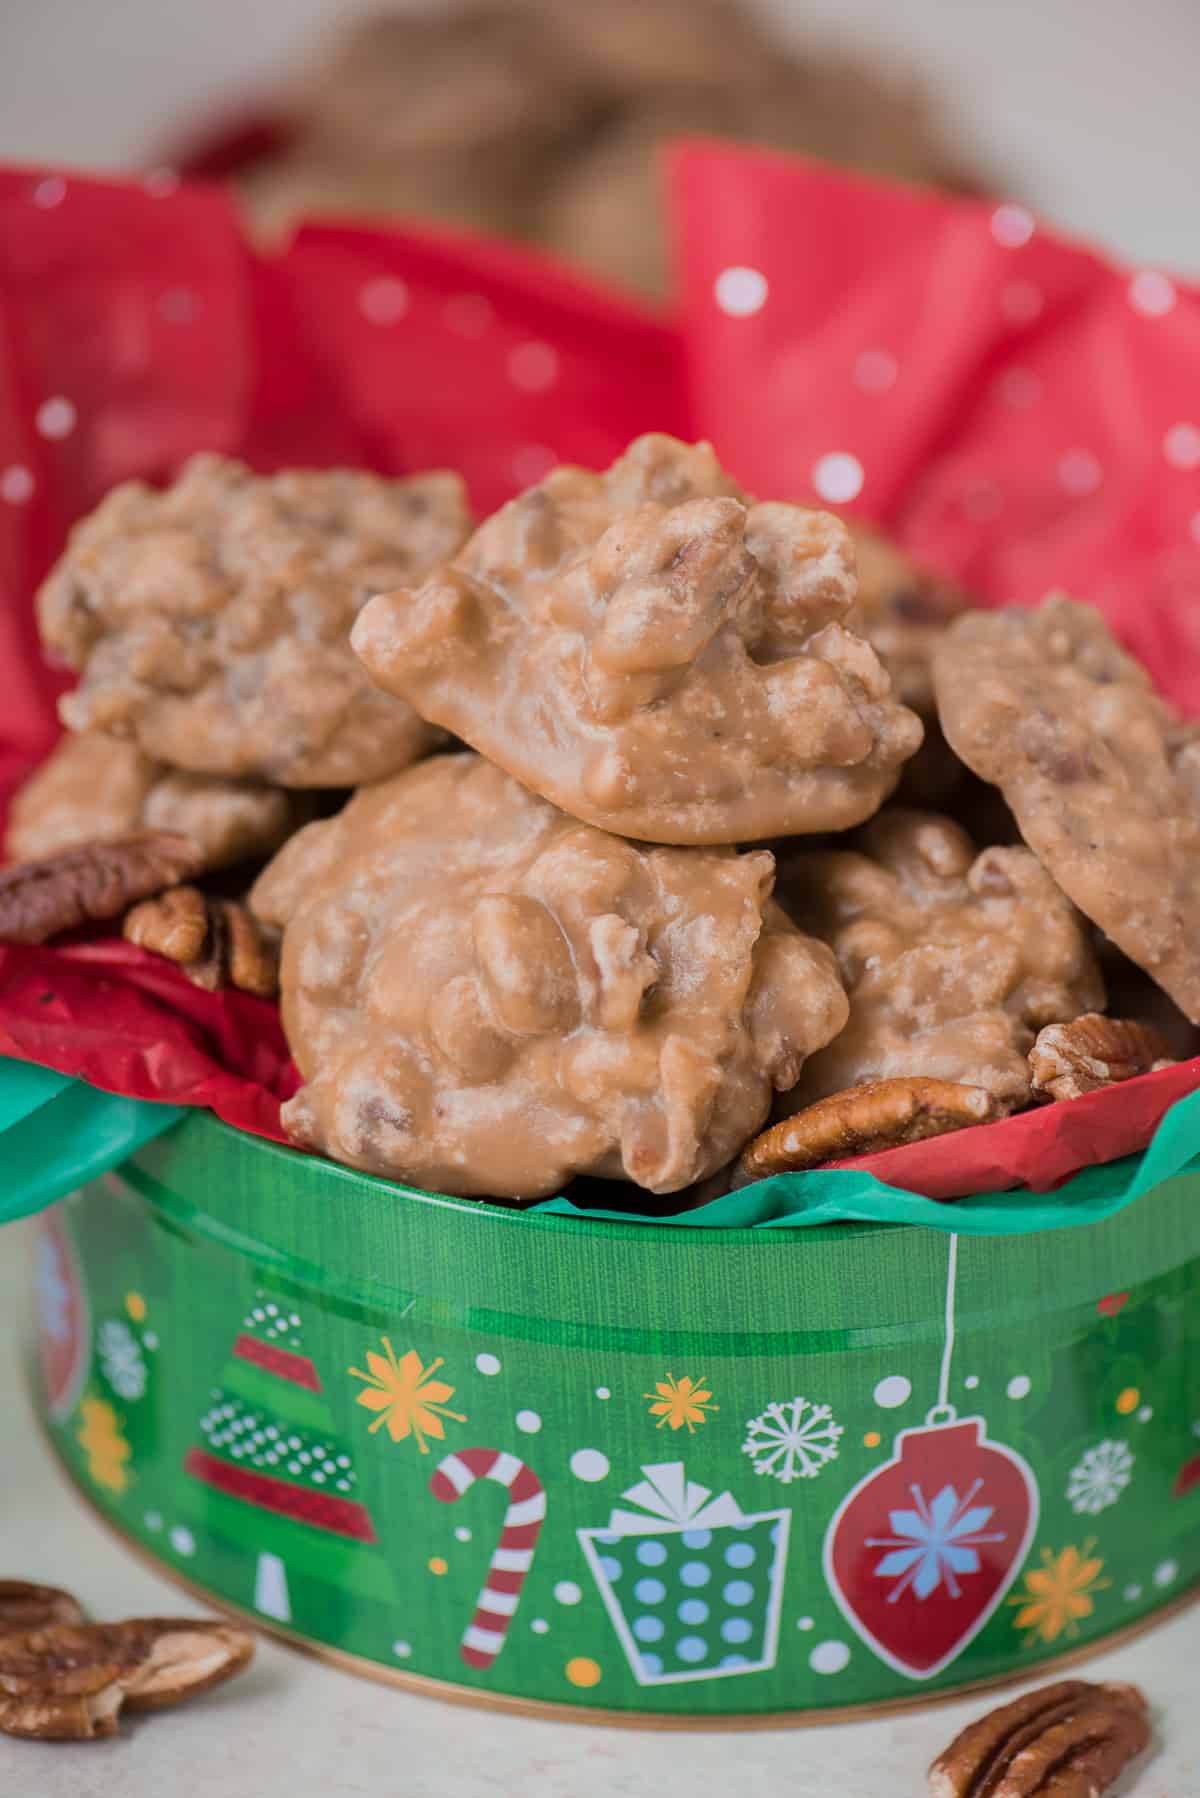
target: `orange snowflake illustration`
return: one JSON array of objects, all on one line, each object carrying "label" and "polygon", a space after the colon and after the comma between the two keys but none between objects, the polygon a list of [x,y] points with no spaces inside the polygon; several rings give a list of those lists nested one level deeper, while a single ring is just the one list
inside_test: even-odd
[{"label": "orange snowflake illustration", "polygon": [[445,1437],[443,1418],[465,1423],[466,1417],[449,1409],[446,1403],[453,1395],[456,1388],[432,1377],[443,1364],[440,1356],[424,1367],[416,1350],[410,1350],[398,1359],[387,1336],[382,1338],[385,1355],[369,1349],[366,1356],[368,1373],[350,1367],[349,1373],[366,1384],[357,1396],[357,1403],[379,1414],[369,1426],[370,1434],[385,1426],[395,1443],[414,1435],[421,1453],[429,1453],[427,1437],[440,1441]]},{"label": "orange snowflake illustration", "polygon": [[654,1393],[644,1393],[643,1397],[655,1401],[650,1404],[650,1414],[659,1418],[657,1428],[670,1427],[673,1432],[686,1426],[690,1434],[695,1434],[695,1425],[705,1423],[708,1414],[719,1409],[712,1401],[713,1393],[705,1388],[704,1376],[694,1379],[688,1375],[678,1380],[669,1372],[663,1381],[656,1382]]},{"label": "orange snowflake illustration", "polygon": [[1008,1599],[1009,1604],[1020,1607],[1014,1620],[1014,1627],[1028,1631],[1025,1646],[1031,1646],[1038,1642],[1052,1643],[1064,1632],[1068,1638],[1078,1635],[1079,1620],[1091,1615],[1094,1609],[1093,1594],[1108,1587],[1112,1582],[1100,1578],[1104,1564],[1102,1559],[1094,1555],[1095,1539],[1088,1539],[1079,1550],[1071,1545],[1056,1555],[1048,1548],[1041,1548],[1041,1566],[1026,1573],[1023,1592]]}]

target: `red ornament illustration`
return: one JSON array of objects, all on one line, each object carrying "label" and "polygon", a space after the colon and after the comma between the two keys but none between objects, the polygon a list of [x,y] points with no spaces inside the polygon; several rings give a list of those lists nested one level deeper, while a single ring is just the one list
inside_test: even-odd
[{"label": "red ornament illustration", "polygon": [[1021,1456],[986,1439],[984,1419],[974,1417],[902,1431],[892,1460],[866,1477],[846,1498],[832,1520],[825,1542],[825,1571],[833,1596],[853,1629],[888,1665],[912,1679],[930,1679],[952,1662],[991,1617],[1015,1579],[1036,1529],[1039,1496],[1033,1474]]},{"label": "red ornament illustration", "polygon": [[866,1476],[844,1499],[830,1522],[824,1545],[824,1573],[832,1595],[854,1632],[890,1667],[913,1680],[928,1680],[950,1665],[993,1615],[1017,1576],[1038,1524],[1039,1496],[1033,1472],[1019,1454],[987,1439],[985,1419],[975,1416],[960,1420],[947,1400],[953,1350],[958,1238],[950,1235],[944,1337],[937,1403],[923,1425],[900,1432],[891,1460]]},{"label": "red ornament illustration", "polygon": [[36,1245],[37,1345],[48,1414],[57,1421],[67,1417],[74,1407],[89,1371],[91,1327],[89,1305],[77,1254],[63,1218],[62,1207],[57,1207],[41,1218]]},{"label": "red ornament illustration", "polygon": [[1100,1315],[1109,1318],[1115,1317],[1124,1307],[1128,1303],[1129,1295],[1127,1291],[1107,1294],[1097,1301],[1097,1310]]},{"label": "red ornament illustration", "polygon": [[474,1446],[445,1456],[430,1479],[430,1491],[443,1503],[455,1503],[480,1479],[490,1480],[504,1487],[510,1496],[497,1544],[472,1620],[463,1637],[459,1655],[468,1666],[481,1670],[491,1665],[502,1648],[532,1562],[546,1512],[546,1495],[540,1479],[522,1459],[505,1451]]}]

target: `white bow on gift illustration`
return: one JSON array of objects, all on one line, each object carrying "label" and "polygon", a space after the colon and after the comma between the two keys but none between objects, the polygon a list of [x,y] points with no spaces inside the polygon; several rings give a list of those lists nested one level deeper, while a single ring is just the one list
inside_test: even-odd
[{"label": "white bow on gift illustration", "polygon": [[746,1514],[729,1491],[714,1495],[711,1488],[689,1479],[683,1462],[643,1465],[640,1480],[621,1494],[626,1504],[613,1507],[606,1525],[577,1531],[587,1562],[632,1672],[639,1685],[662,1685],[763,1671],[775,1664],[786,1567],[790,1510]]},{"label": "white bow on gift illustration", "polygon": [[632,1512],[618,1507],[610,1513],[609,1532],[619,1535],[661,1533],[689,1529],[713,1528],[744,1523],[745,1519],[740,1506],[728,1491],[712,1499],[711,1489],[687,1479],[683,1462],[642,1466],[643,1479],[621,1495],[638,1509]]}]

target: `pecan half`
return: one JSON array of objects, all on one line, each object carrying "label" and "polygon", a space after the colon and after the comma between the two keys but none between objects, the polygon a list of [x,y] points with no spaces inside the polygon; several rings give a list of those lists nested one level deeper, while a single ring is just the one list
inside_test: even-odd
[{"label": "pecan half", "polygon": [[0,942],[36,944],[87,922],[107,920],[122,914],[131,904],[195,874],[203,863],[202,853],[189,838],[166,832],[140,832],[113,840],[82,845],[0,871]]},{"label": "pecan half", "polygon": [[31,1631],[57,1624],[83,1624],[86,1614],[75,1598],[63,1589],[17,1580],[0,1580],[0,1636]]},{"label": "pecan half", "polygon": [[1041,1030],[1028,1056],[1034,1094],[1041,1099],[1067,1100],[1173,1063],[1170,1045],[1157,1027],[1140,1021],[1106,1017],[1093,1011],[1068,1023],[1050,1024]]},{"label": "pecan half", "polygon": [[803,1170],[833,1159],[842,1159],[928,1138],[986,1121],[1000,1114],[996,1100],[986,1089],[932,1078],[910,1077],[873,1082],[832,1095],[771,1126],[744,1148],[737,1167],[737,1185],[778,1173]]},{"label": "pecan half", "polygon": [[122,1707],[132,1711],[164,1707],[240,1673],[252,1660],[253,1640],[245,1631],[223,1623],[204,1620],[151,1618],[111,1624],[60,1624],[0,1638],[0,1733],[41,1740],[82,1740],[114,1735]]},{"label": "pecan half", "polygon": [[1122,1768],[1148,1745],[1151,1733],[1146,1696],[1135,1686],[1118,1683],[1097,1684],[1069,1679],[1043,1687],[1001,1707],[965,1728],[928,1770],[930,1798],[1097,1798],[1116,1779]]},{"label": "pecan half", "polygon": [[194,886],[177,886],[130,909],[122,927],[127,940],[177,963],[194,983],[211,992],[230,985],[251,993],[271,997],[278,989],[278,942],[274,933],[259,923],[240,902],[208,897]]}]

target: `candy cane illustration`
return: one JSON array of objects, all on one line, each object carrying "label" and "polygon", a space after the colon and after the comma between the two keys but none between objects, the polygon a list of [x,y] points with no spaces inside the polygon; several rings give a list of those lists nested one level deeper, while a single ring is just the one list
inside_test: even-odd
[{"label": "candy cane illustration", "polygon": [[541,1481],[526,1463],[508,1452],[476,1446],[445,1455],[430,1479],[430,1489],[441,1502],[454,1503],[479,1479],[488,1479],[505,1487],[510,1496],[502,1528],[474,1614],[461,1642],[460,1656],[467,1665],[480,1670],[491,1665],[502,1648],[532,1561],[546,1512],[546,1496]]}]

